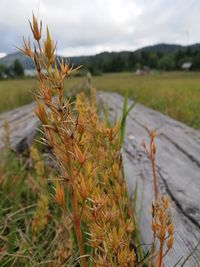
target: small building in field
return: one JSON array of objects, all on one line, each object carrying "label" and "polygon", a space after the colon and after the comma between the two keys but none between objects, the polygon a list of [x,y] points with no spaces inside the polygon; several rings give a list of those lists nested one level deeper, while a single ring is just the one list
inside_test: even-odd
[{"label": "small building in field", "polygon": [[136,70],[136,75],[143,75],[151,73],[150,72],[150,67],[143,65],[145,66],[142,66]]},{"label": "small building in field", "polygon": [[192,67],[192,62],[187,62],[183,63],[181,67],[183,71],[184,70],[189,71]]}]

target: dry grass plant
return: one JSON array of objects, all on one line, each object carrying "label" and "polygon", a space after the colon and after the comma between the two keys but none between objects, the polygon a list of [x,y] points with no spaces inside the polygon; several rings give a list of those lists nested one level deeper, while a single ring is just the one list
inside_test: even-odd
[{"label": "dry grass plant", "polygon": [[[24,40],[24,45],[21,51],[33,60],[37,72],[38,88],[35,111],[43,126],[43,137],[41,141],[51,150],[59,165],[60,174],[56,181],[54,199],[63,210],[64,220],[73,226],[73,232],[77,238],[73,239],[73,234],[68,238],[77,246],[79,253],[79,261],[82,267],[93,266],[143,266],[138,263],[137,252],[132,244],[134,231],[136,228],[127,194],[122,165],[120,129],[120,121],[108,126],[106,118],[100,120],[96,109],[95,92],[93,88],[89,99],[82,93],[78,95],[74,103],[64,99],[64,84],[67,77],[76,70],[63,60],[57,62],[55,58],[56,43],[52,40],[48,27],[46,29],[46,38],[42,42],[42,23],[39,24],[34,15],[30,25],[34,40],[33,51],[29,40]],[[155,161],[156,148],[154,143],[155,133],[149,131],[150,141],[150,148],[148,152],[152,163],[155,196],[153,204],[152,217],[152,223],[153,239],[151,253],[148,266],[152,266],[154,257],[156,262],[156,267],[163,267],[163,258],[172,246],[173,240],[173,226],[168,211],[170,202],[164,197],[158,197],[156,180]],[[41,228],[45,227],[46,217],[40,220],[41,225],[37,225],[37,218],[41,216],[37,211],[31,225],[34,234]],[[39,210],[44,209],[43,215],[48,213],[48,199],[44,199],[42,194],[39,199],[38,204]],[[44,176],[42,166],[38,167],[38,176]],[[156,253],[155,240],[159,239],[159,247]],[[32,158],[37,157],[32,150]],[[168,250],[164,251],[165,242]]]},{"label": "dry grass plant", "polygon": [[[34,46],[34,52],[32,52],[30,42],[24,39],[24,47],[20,50],[32,59],[35,65],[37,72],[39,90],[36,99],[35,113],[39,118],[43,126],[44,134],[43,142],[49,147],[59,163],[60,169],[60,175],[55,190],[55,200],[63,209],[66,215],[72,217],[74,230],[82,267],[91,266],[91,262],[97,266],[134,266],[135,258],[135,254],[131,244],[131,238],[134,227],[132,221],[130,208],[126,192],[126,188],[122,170],[122,163],[120,149],[119,122],[111,127],[107,127],[105,121],[100,121],[97,114],[94,97],[91,97],[91,100],[87,100],[83,94],[78,95],[75,103],[71,103],[63,99],[64,86],[64,82],[70,73],[74,71],[65,61],[55,62],[55,54],[56,44],[51,38],[49,31],[47,26],[47,37],[41,45],[41,34],[42,24],[38,25],[36,18],[33,16],[33,21],[30,23],[35,41]],[[66,205],[65,197],[69,197],[70,205]],[[56,97],[56,101],[53,100],[53,93]],[[47,74],[42,71],[45,69]]]},{"label": "dry grass plant", "polygon": [[[167,197],[163,196],[159,196],[157,184],[156,163],[156,147],[155,142],[156,132],[148,129],[147,130],[149,137],[150,143],[148,149],[145,141],[143,144],[144,148],[150,159],[152,168],[152,172],[154,180],[154,199],[152,205],[152,224],[151,226],[153,234],[153,237],[151,249],[151,253],[149,261],[149,267],[153,267],[153,258],[156,257],[155,264],[156,267],[164,267],[163,259],[167,254],[173,245],[173,238],[174,228],[170,212],[169,201]],[[158,252],[155,252],[156,244],[156,240],[159,240],[159,245]],[[164,252],[165,244],[167,248]]]}]

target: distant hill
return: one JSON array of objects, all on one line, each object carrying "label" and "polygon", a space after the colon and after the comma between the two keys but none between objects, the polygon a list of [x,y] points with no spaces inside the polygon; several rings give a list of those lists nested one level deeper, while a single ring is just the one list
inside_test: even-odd
[{"label": "distant hill", "polygon": [[171,53],[173,53],[177,51],[178,50],[183,50],[183,51],[189,48],[191,49],[191,51],[197,50],[200,49],[200,43],[198,43],[186,46],[174,44],[170,44],[160,43],[162,44],[158,44],[150,46],[144,47],[135,51],[136,53],[139,52],[143,51],[152,52],[160,52],[164,54]]},{"label": "distant hill", "polygon": [[4,57],[0,58],[0,65],[10,66],[13,65],[14,61],[17,59],[19,60],[22,65],[24,69],[29,69],[34,68],[34,65],[30,59],[26,56],[20,53],[21,52],[17,52],[15,53],[9,54]]},{"label": "distant hill", "polygon": [[158,44],[150,46],[144,47],[135,51],[136,53],[139,52],[143,51],[152,52],[160,52],[165,54],[168,53],[174,52],[179,49],[182,49],[183,47],[184,46],[173,44],[168,44],[160,43],[162,44]]},{"label": "distant hill", "polygon": [[[177,51],[183,51],[183,52],[189,49],[191,52],[194,51],[200,51],[200,44],[195,44],[187,46],[185,46],[174,44],[168,44],[160,43],[162,44],[158,44],[150,46],[144,47],[135,51],[108,52],[98,53],[100,54],[89,56],[83,56],[71,57],[69,58],[70,62],[74,64],[74,65],[78,65],[82,64],[86,66],[90,69],[91,66],[94,65],[98,67],[98,69],[101,69],[103,65],[105,67],[107,63],[113,61],[113,66],[118,63],[119,60],[123,60],[127,62],[128,60],[132,60],[130,58],[131,55],[134,59],[134,56],[137,57],[143,52],[148,52],[161,53],[164,55],[174,53]],[[10,54],[2,58],[0,58],[0,65],[10,66],[13,65],[14,59],[18,59],[22,65],[24,69],[30,69],[34,68],[34,66],[31,60],[27,57],[19,52],[15,52],[17,53]],[[118,71],[118,69],[115,70]]]},{"label": "distant hill", "polygon": [[[10,66],[13,65],[14,61],[17,59],[19,60],[22,65],[24,69],[30,69],[34,68],[34,65],[31,59],[24,55],[20,52],[16,52],[16,53],[9,54],[4,57],[0,58],[0,65]],[[88,58],[92,58],[94,56],[82,56],[80,57],[73,57],[69,58],[70,62],[76,65],[78,64],[82,64],[82,62],[84,62],[88,60]],[[62,57],[57,56],[60,58]]]}]

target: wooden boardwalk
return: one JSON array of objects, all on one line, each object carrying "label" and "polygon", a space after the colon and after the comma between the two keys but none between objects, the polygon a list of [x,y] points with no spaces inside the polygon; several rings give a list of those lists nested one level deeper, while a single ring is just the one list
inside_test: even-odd
[{"label": "wooden boardwalk", "polygon": [[[152,239],[150,226],[151,224],[151,205],[153,198],[153,178],[149,160],[141,144],[144,139],[148,143],[148,135],[145,128],[157,129],[160,135],[156,138],[157,152],[157,158],[156,162],[158,179],[158,185],[160,193],[167,194],[171,201],[173,221],[175,225],[175,234],[174,249],[166,256],[165,261],[166,267],[172,267],[180,258],[181,260],[177,266],[181,266],[185,257],[191,253],[195,248],[200,239],[200,132],[188,127],[181,123],[137,103],[129,114],[127,121],[125,140],[123,148],[123,156],[127,185],[130,195],[134,191],[136,180],[138,184],[137,215],[141,232],[141,236],[144,247],[148,249]],[[2,124],[5,117],[9,121],[10,128],[11,145],[18,151],[22,150],[30,144],[39,123],[33,112],[33,103],[3,114],[0,117],[0,140],[3,133]],[[111,120],[116,117],[116,113],[120,116],[123,104],[123,98],[117,94],[113,93],[109,93],[99,92],[97,98],[109,107]],[[196,267],[200,266],[200,245],[199,245],[184,266],[192,267]],[[133,103],[129,100],[129,104]]]}]

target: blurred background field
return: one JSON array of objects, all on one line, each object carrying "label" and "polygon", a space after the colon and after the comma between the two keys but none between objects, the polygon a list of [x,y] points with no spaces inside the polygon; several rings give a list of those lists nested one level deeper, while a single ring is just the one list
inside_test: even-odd
[{"label": "blurred background field", "polygon": [[[35,78],[26,78],[28,79],[21,78],[21,79],[0,80],[0,113],[7,111],[25,104],[27,104],[34,101],[34,92],[36,91],[37,87],[37,82]],[[67,87],[71,88],[77,85],[82,80],[78,77],[76,78],[74,77],[73,77],[68,80]]]},{"label": "blurred background field", "polygon": [[[128,93],[128,96],[136,101],[161,112],[194,128],[199,129],[200,127],[200,74],[197,72],[167,72],[144,75],[136,75],[129,72],[123,72],[121,73],[105,74],[93,77],[92,80],[93,85],[99,90],[114,91],[123,95]],[[0,81],[0,113],[33,101],[34,95],[29,92],[34,92],[37,86],[37,83],[35,79],[13,79],[9,80]],[[66,83],[66,91],[79,87],[85,81],[86,77],[70,77]]]}]

